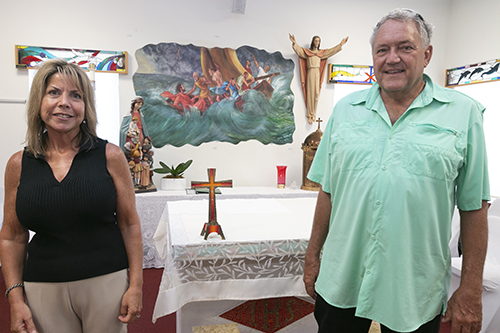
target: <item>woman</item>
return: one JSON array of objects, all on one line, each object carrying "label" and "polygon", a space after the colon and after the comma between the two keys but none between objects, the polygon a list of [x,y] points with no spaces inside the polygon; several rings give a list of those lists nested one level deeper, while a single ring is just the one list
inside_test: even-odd
[{"label": "woman", "polygon": [[297,45],[294,35],[288,34],[292,44],[293,51],[300,57],[300,72],[302,87],[306,103],[307,115],[308,123],[311,124],[316,120],[316,111],[322,82],[324,75],[324,71],[326,67],[326,59],[341,51],[343,46],[347,43],[348,37],[344,38],[338,45],[332,48],[320,50],[320,43],[321,41],[319,36],[313,36],[309,50],[305,49]]},{"label": "woman", "polygon": [[[7,288],[6,295],[10,303],[12,332],[80,332],[87,333],[110,332],[127,332],[126,325],[139,317],[142,306],[142,239],[139,219],[135,207],[134,191],[126,159],[120,148],[96,137],[96,115],[93,89],[84,71],[77,66],[61,60],[49,60],[39,69],[33,81],[28,104],[28,129],[25,149],[14,154],[8,161],[5,172],[4,224],[0,234],[0,249],[2,268]],[[36,234],[28,245],[28,230],[33,230]],[[23,288],[26,298],[24,302]]]}]

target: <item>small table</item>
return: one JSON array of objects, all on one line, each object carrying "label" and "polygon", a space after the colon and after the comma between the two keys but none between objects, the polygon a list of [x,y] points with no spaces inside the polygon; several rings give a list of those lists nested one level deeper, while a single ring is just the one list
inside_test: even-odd
[{"label": "small table", "polygon": [[208,215],[208,200],[194,201],[168,201],[154,237],[159,253],[165,258],[165,267],[153,315],[153,323],[157,318],[173,313],[189,302],[207,300],[247,300],[273,297],[296,296],[307,296],[302,280],[305,251],[309,240],[316,201],[317,193],[299,190],[286,190],[250,189],[221,189],[223,195],[218,196],[218,221],[224,228],[226,240],[222,241],[217,235],[205,241],[199,233]]}]

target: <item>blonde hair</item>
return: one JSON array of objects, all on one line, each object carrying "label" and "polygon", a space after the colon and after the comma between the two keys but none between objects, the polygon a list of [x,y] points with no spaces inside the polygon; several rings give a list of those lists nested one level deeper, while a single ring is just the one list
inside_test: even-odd
[{"label": "blonde hair", "polygon": [[26,149],[36,157],[45,154],[48,147],[48,136],[46,132],[45,125],[40,116],[42,100],[45,94],[50,77],[55,74],[60,74],[64,76],[78,89],[82,96],[85,106],[85,111],[84,120],[80,125],[80,129],[79,134],[75,137],[80,147],[88,143],[92,146],[95,138],[97,138],[96,130],[97,122],[97,118],[95,106],[95,99],[93,87],[84,70],[78,66],[67,62],[61,59],[53,59],[45,62],[38,70],[33,80],[30,92],[27,109],[27,130],[25,143]]}]

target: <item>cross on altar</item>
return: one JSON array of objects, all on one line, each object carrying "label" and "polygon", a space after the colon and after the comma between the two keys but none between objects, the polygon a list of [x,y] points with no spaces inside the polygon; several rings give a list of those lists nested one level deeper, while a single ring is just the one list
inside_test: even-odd
[{"label": "cross on altar", "polygon": [[204,238],[206,240],[209,234],[213,232],[217,232],[224,241],[225,239],[221,226],[217,222],[215,189],[219,187],[232,187],[232,180],[227,180],[215,182],[215,168],[207,169],[209,180],[209,182],[195,181],[191,182],[191,189],[200,188],[209,188],[209,206],[208,223],[205,223],[203,228],[201,234]]}]

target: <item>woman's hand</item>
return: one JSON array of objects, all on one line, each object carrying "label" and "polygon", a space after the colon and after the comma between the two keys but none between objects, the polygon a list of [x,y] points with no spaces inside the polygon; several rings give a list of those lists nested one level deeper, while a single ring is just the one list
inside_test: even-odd
[{"label": "woman's hand", "polygon": [[130,286],[124,295],[122,300],[121,315],[117,318],[121,321],[128,324],[133,322],[139,318],[142,308],[142,290],[137,288],[130,288]]},{"label": "woman's hand", "polygon": [[11,331],[14,333],[36,333],[38,332],[35,327],[32,317],[31,311],[27,305],[23,302],[18,302],[18,303],[11,305]]}]

